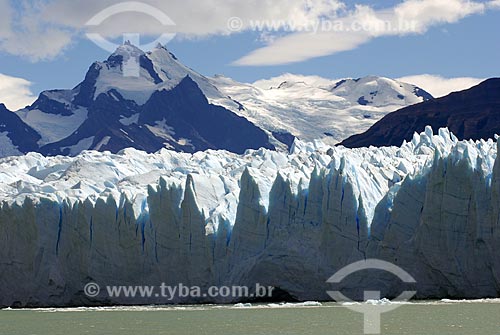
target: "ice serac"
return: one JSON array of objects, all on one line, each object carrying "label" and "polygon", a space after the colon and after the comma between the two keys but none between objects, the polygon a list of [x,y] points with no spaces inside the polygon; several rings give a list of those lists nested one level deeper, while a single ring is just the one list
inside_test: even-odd
[{"label": "ice serac", "polygon": [[[163,149],[153,155],[131,148],[116,154],[86,151],[76,157],[46,157],[36,154],[0,160],[0,306],[56,306],[112,304],[232,302],[232,298],[177,298],[170,302],[162,298],[86,297],[82,289],[89,281],[104,285],[173,285],[199,286],[204,290],[213,285],[270,285],[279,289],[280,297],[301,300],[328,300],[327,291],[333,288],[326,280],[345,265],[367,258],[377,258],[399,265],[416,279],[415,289],[419,298],[464,298],[497,297],[500,291],[500,258],[497,248],[500,243],[500,163],[497,157],[498,143],[493,140],[460,141],[446,129],[440,129],[436,136],[430,127],[399,147],[348,149],[341,147],[331,148],[320,142],[308,143],[295,141],[290,154],[263,149],[250,150],[242,155],[212,150],[190,154]],[[350,297],[362,299],[364,290],[381,290],[383,297],[393,297],[410,288],[390,274],[378,273],[352,275],[339,287]]]}]

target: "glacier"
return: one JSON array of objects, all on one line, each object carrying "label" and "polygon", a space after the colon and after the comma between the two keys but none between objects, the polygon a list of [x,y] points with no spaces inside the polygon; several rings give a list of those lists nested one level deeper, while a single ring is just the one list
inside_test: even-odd
[{"label": "glacier", "polygon": [[[0,306],[25,307],[164,303],[160,297],[143,299],[99,297],[91,299],[85,296],[83,288],[89,281],[105,285],[183,285],[200,287],[261,284],[275,287],[298,301],[329,300],[327,279],[344,266],[361,259],[378,258],[399,265],[416,279],[417,299],[499,297],[500,286],[500,165],[497,156],[499,143],[495,140],[460,141],[446,129],[440,129],[436,136],[429,127],[398,147],[348,149],[340,146],[331,147],[319,141],[307,142],[295,141],[289,153],[263,149],[246,151],[244,155],[212,150],[190,154],[163,149],[153,154],[127,148],[117,153],[86,151],[75,157],[45,157],[37,153],[0,159]],[[349,297],[362,298],[364,288],[379,289],[384,297],[395,297],[408,287],[386,273],[360,274],[348,278],[341,288]],[[239,302],[226,298],[177,298],[174,303]]]}]

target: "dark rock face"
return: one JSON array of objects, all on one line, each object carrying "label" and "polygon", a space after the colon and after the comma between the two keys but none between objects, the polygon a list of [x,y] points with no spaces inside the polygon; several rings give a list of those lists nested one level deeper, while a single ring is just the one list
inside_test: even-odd
[{"label": "dark rock face", "polygon": [[57,94],[66,91],[58,90],[52,90],[54,91],[49,91],[42,93],[36,101],[30,106],[26,108],[29,110],[41,110],[45,112],[45,113],[64,116],[69,116],[73,115],[73,113],[70,106],[59,101],[51,99],[46,95],[53,93]]},{"label": "dark rock face", "polygon": [[[39,150],[46,155],[70,155],[70,147],[77,146],[80,141],[92,138],[91,149],[115,152],[131,147],[149,152],[155,152],[165,147],[178,151],[185,152],[203,151],[209,149],[220,149],[242,154],[246,149],[257,149],[262,147],[270,149],[274,149],[267,134],[247,120],[222,107],[211,105],[197,85],[190,77],[186,77],[174,89],[155,92],[148,101],[142,107],[133,101],[124,99],[117,90],[112,90],[105,94],[100,94],[95,101],[85,102],[88,107],[88,119],[79,127],[77,131],[61,141],[44,146]],[[130,123],[120,122],[125,118],[132,117],[137,114],[137,121]]]},{"label": "dark rock face", "polygon": [[143,107],[138,123],[153,126],[163,121],[170,127],[174,129],[175,134],[172,135],[177,142],[171,145],[178,145],[182,138],[191,140],[189,145],[181,150],[189,152],[211,149],[222,149],[237,153],[244,153],[245,150],[262,148],[275,149],[269,142],[269,139],[265,132],[247,120],[222,107],[209,104],[202,92],[194,81],[190,77],[186,77],[172,90],[155,92],[149,100]]},{"label": "dark rock face", "polygon": [[272,132],[272,134],[277,140],[286,145],[290,149],[292,146],[296,138],[296,137],[288,132]]},{"label": "dark rock face", "polygon": [[358,100],[358,103],[363,106],[369,105],[370,103],[370,101],[366,100],[364,96],[362,98],[361,96]]},{"label": "dark rock face", "polygon": [[144,55],[139,56],[139,61],[140,67],[146,69],[151,77],[153,78],[155,84],[158,84],[162,82],[161,78],[157,74],[154,69],[154,66],[151,60]]},{"label": "dark rock face", "polygon": [[418,97],[422,97],[424,100],[425,101],[434,99],[434,97],[427,92],[422,89],[417,87],[414,92]]},{"label": "dark rock face", "polygon": [[12,142],[14,146],[16,146],[20,152],[27,152],[36,151],[38,148],[37,141],[39,141],[41,137],[37,132],[27,125],[20,119],[18,115],[8,110],[4,104],[0,104],[0,133],[7,132],[7,135]]},{"label": "dark rock face", "polygon": [[454,93],[442,98],[431,100],[399,110],[386,116],[364,133],[353,136],[342,142],[341,145],[351,148],[372,146],[400,146],[404,140],[410,141],[415,132],[422,132],[428,124],[434,129],[446,127],[460,139],[471,139],[475,140],[492,138],[496,134],[500,134],[500,78],[492,78],[468,90]]},{"label": "dark rock face", "polygon": [[[70,155],[70,147],[77,145],[82,140],[93,137],[91,148],[95,148],[102,151],[118,152],[120,150],[128,147],[132,147],[150,152],[159,150],[158,141],[154,141],[154,136],[136,136],[132,139],[130,133],[137,133],[137,125],[132,125],[126,126],[120,123],[121,117],[129,117],[135,113],[138,113],[139,107],[135,102],[126,100],[117,92],[113,90],[106,94],[100,94],[95,101],[89,102],[88,117],[78,129],[74,133],[60,141],[43,146],[40,150],[44,155]],[[110,96],[118,97],[118,101]],[[104,143],[98,147],[95,147],[100,143]],[[105,141],[106,136],[110,138]]]},{"label": "dark rock face", "polygon": [[73,101],[74,104],[86,107],[93,101],[93,97],[96,89],[96,83],[101,69],[101,65],[96,62],[89,69],[83,82],[76,87],[79,92],[75,97]]}]

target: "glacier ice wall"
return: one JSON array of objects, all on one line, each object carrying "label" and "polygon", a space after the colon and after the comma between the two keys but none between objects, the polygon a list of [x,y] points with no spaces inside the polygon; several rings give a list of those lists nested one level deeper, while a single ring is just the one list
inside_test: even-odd
[{"label": "glacier ice wall", "polygon": [[[466,297],[497,297],[500,291],[500,257],[497,249],[500,244],[500,163],[497,159],[497,143],[493,141],[459,141],[444,128],[435,136],[429,127],[424,134],[415,134],[413,141],[400,147],[348,149],[342,147],[330,148],[319,142],[311,143],[296,142],[289,154],[266,150],[250,151],[240,156],[219,150],[187,154],[163,150],[153,155],[128,148],[118,154],[85,152],[77,157],[46,157],[36,154],[0,159],[0,306],[66,306],[70,305],[164,303],[161,298],[136,299],[100,298],[91,300],[84,295],[83,288],[89,281],[107,285],[182,285],[190,286],[253,285],[257,283],[277,287],[300,300],[328,300],[326,280],[344,265],[366,258],[378,258],[397,264],[415,277],[419,298]],[[357,299],[363,296],[359,288],[378,288],[387,297],[398,295],[406,287],[397,279],[382,273],[368,276],[354,276],[341,287]],[[212,300],[177,298],[179,303],[207,302]],[[214,302],[230,302],[222,298]]]}]

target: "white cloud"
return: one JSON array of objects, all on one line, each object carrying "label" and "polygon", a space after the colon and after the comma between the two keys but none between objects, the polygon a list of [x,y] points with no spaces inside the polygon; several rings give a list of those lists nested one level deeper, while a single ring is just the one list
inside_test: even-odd
[{"label": "white cloud", "polygon": [[[298,22],[306,22],[321,16],[332,16],[344,6],[337,0],[275,0],[271,1],[253,0],[240,1],[228,0],[185,0],[181,1],[171,0],[147,0],[143,2],[156,8],[171,18],[177,25],[171,29],[184,36],[195,37],[214,35],[227,35],[232,33],[228,28],[228,20],[233,17],[240,17],[246,25],[243,29],[248,28],[248,22],[253,19],[272,20],[292,20]],[[68,0],[52,0],[41,12],[44,21],[77,29],[82,29],[88,20],[106,8],[121,2],[114,0],[90,0],[77,2]],[[153,19],[144,14],[131,13],[117,15],[106,20],[105,24],[98,28],[98,32],[107,36],[119,36],[125,32],[131,32],[154,35],[165,32],[165,28]]]},{"label": "white cloud", "polygon": [[494,1],[490,1],[488,4],[489,7],[492,8],[500,8],[500,0],[492,0]]},{"label": "white cloud", "polygon": [[254,19],[293,20],[297,22],[306,22],[321,16],[332,16],[344,6],[339,0],[275,0],[271,1],[251,0],[244,1],[224,0],[182,0],[146,0],[140,1],[156,8],[171,18],[177,25],[170,27],[165,27],[149,16],[141,13],[125,13],[108,18],[98,28],[91,28],[84,25],[94,16],[108,7],[123,2],[118,0],[91,0],[83,1],[61,0],[17,0],[15,8],[9,5],[9,0],[0,0],[0,49],[12,54],[25,56],[35,61],[54,58],[73,42],[83,37],[85,32],[97,32],[106,37],[119,37],[126,33],[137,33],[151,37],[167,32],[175,32],[182,38],[192,38],[216,35],[228,35],[236,32],[228,30],[228,20],[232,17],[239,17],[245,22]]},{"label": "white cloud", "polygon": [[279,39],[269,46],[262,48],[256,50],[236,61],[235,65],[253,66],[264,65],[280,65],[284,64],[304,61],[314,57],[326,56],[332,54],[353,49],[366,42],[371,38],[367,34],[347,34],[335,33],[337,34],[323,33],[314,34],[308,33],[301,33],[299,34],[293,34]]},{"label": "white cloud", "polygon": [[394,13],[397,20],[406,21],[414,21],[416,24],[416,31],[421,32],[426,32],[432,25],[447,23],[454,23],[470,15],[484,12],[486,8],[484,3],[475,2],[467,0],[408,0],[394,8]]},{"label": "white cloud", "polygon": [[8,2],[8,0],[0,0],[0,31],[0,40],[6,36],[9,32],[10,31],[11,17],[11,11],[10,6]]},{"label": "white cloud", "polygon": [[9,109],[14,111],[25,107],[32,104],[36,99],[29,87],[33,84],[30,81],[20,78],[13,77],[2,74],[0,74],[0,102],[6,105]]},{"label": "white cloud", "polygon": [[[268,46],[251,52],[235,63],[242,65],[270,65],[304,61],[308,59],[353,49],[379,36],[423,33],[434,25],[456,22],[469,15],[481,13],[488,9],[500,8],[500,0],[485,2],[462,0],[407,0],[397,6],[383,10],[375,10],[365,5],[357,5],[351,10],[340,0],[275,0],[271,1],[253,0],[240,1],[230,0],[141,0],[167,15],[177,24],[173,27],[165,27],[147,15],[135,13],[121,14],[109,18],[99,27],[91,29],[84,24],[105,8],[123,2],[119,0],[89,0],[83,1],[61,0],[17,0],[15,8],[12,1],[0,0],[0,51],[25,56],[35,61],[54,58],[74,42],[84,37],[84,32],[98,32],[107,37],[118,37],[125,33],[139,33],[150,37],[167,32],[176,32],[180,38],[196,38],[217,35],[228,35],[238,33],[227,28],[230,17],[240,17],[243,31],[255,30],[254,20],[284,22],[277,31],[260,30],[261,38]],[[321,21],[350,26],[355,23],[364,26],[362,30],[343,29],[325,30],[316,34],[306,33],[303,29]],[[403,20],[411,20],[415,24],[409,28],[398,25]]]},{"label": "white cloud", "polygon": [[9,34],[9,37],[0,42],[0,48],[12,54],[16,55],[23,56],[34,62],[50,60],[61,54],[72,42],[71,34],[62,30],[49,28],[44,30],[43,32],[33,31],[18,32]]},{"label": "white cloud", "polygon": [[74,32],[61,26],[49,24],[41,19],[42,2],[23,0],[17,2],[15,10],[8,0],[0,0],[0,51],[4,51],[14,55],[23,56],[35,62],[37,61],[51,59],[57,56],[71,43]]},{"label": "white cloud", "polygon": [[445,96],[453,92],[465,90],[479,84],[486,79],[467,77],[451,78],[447,78],[437,75],[423,74],[421,75],[416,75],[399,78],[397,80],[415,85],[425,90],[437,98],[440,97]]},{"label": "white cloud", "polygon": [[483,13],[489,6],[483,3],[466,0],[408,0],[393,8],[376,11],[367,6],[355,6],[354,10],[348,12],[343,16],[332,19],[334,22],[325,27],[331,29],[321,29],[317,32],[304,33],[297,32],[275,40],[269,45],[252,52],[238,60],[233,64],[246,66],[275,65],[304,61],[312,58],[334,54],[339,52],[351,50],[377,37],[395,35],[422,34],[435,25],[457,22],[461,19],[470,15]]}]

